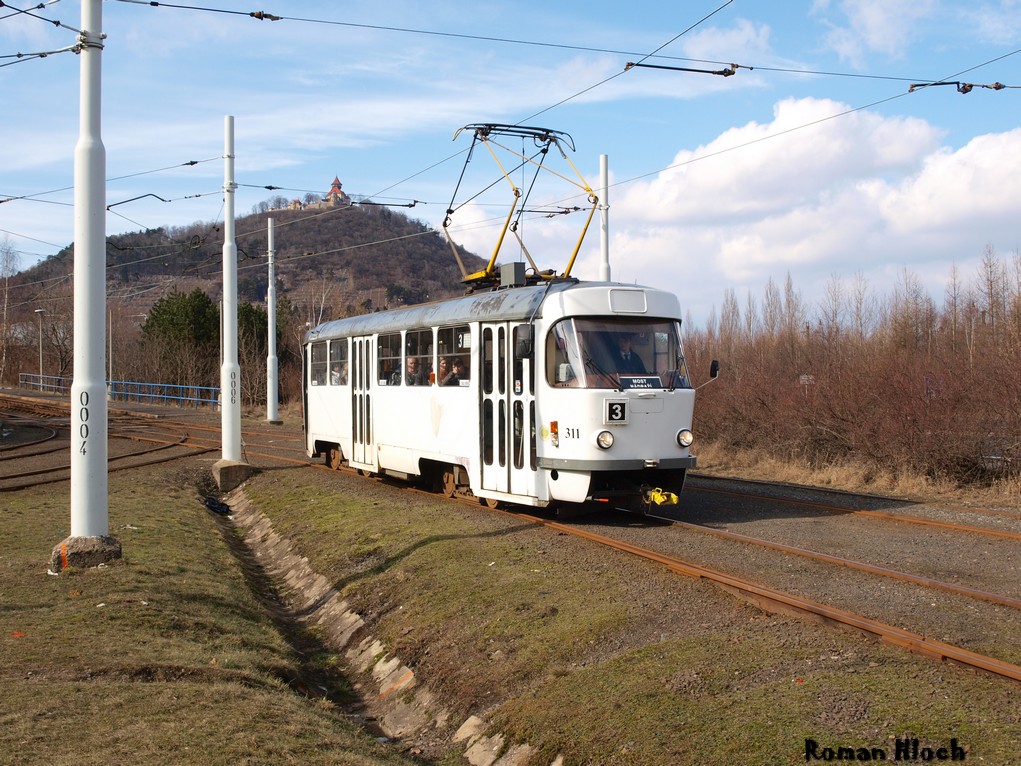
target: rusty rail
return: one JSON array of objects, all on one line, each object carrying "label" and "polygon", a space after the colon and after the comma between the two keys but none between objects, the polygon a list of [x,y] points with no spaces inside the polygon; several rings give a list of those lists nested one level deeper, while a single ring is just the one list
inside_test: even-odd
[{"label": "rusty rail", "polygon": [[926,657],[951,661],[1021,682],[1021,667],[876,621],[853,613],[759,585],[746,580],[618,540],[524,513],[502,511],[516,517],[529,520],[560,532],[585,539],[662,564],[677,573],[710,581],[748,598],[769,609],[808,615],[819,620],[857,629],[886,643]]}]

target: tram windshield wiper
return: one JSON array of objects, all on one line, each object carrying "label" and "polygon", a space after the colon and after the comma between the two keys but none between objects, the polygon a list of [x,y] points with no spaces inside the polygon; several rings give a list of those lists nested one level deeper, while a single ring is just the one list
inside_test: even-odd
[{"label": "tram windshield wiper", "polygon": [[[608,371],[597,364],[591,355],[586,352],[584,355],[584,366],[586,375],[591,374],[603,377],[610,380],[615,381],[615,389],[619,391],[623,391],[623,386],[620,379],[620,374],[616,371]],[[590,381],[586,381],[587,386]]]}]

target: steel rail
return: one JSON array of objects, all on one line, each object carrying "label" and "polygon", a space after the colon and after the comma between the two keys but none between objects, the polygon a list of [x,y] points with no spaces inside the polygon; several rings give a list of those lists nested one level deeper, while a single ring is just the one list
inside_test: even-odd
[{"label": "steel rail", "polygon": [[[883,642],[925,657],[951,661],[1016,681],[1021,682],[1021,667],[1013,664],[932,639],[843,610],[760,585],[665,554],[527,513],[502,509],[493,509],[499,512],[625,552],[660,564],[676,573],[695,578],[707,580],[750,600],[771,611],[790,612],[822,621],[856,629]],[[478,502],[465,498],[449,498],[406,485],[409,491],[475,506]],[[318,470],[337,471],[325,465],[276,456],[266,456],[283,462],[302,463]],[[355,469],[341,468],[346,475],[357,475]]]},{"label": "steel rail", "polygon": [[[33,446],[44,443],[53,439],[57,436],[57,430],[48,427],[36,426],[32,427],[49,431],[50,435],[44,437],[33,441],[24,442],[17,444],[5,445],[0,448],[0,452],[7,452]],[[6,460],[22,458],[42,454],[47,454],[48,450],[33,453],[13,455],[6,455],[0,456],[0,460]]]},{"label": "steel rail", "polygon": [[768,495],[699,487],[688,491],[718,494],[734,495],[753,500],[765,501],[825,511],[833,514],[856,515],[884,520],[957,531],[961,531],[1008,539],[1021,540],[1021,533],[952,523],[910,516],[897,515],[884,512],[840,507],[812,501],[784,498]]},{"label": "steel rail", "polygon": [[1016,681],[1021,682],[1021,666],[1016,665],[933,639],[837,608],[750,582],[746,580],[612,538],[525,513],[503,510],[507,514],[534,522],[563,533],[585,539],[662,564],[674,572],[695,578],[708,580],[751,599],[761,605],[770,604],[771,608],[795,612],[856,629],[887,643],[926,657],[952,661]]},{"label": "steel rail", "polygon": [[[658,563],[679,574],[712,582],[770,609],[806,615],[820,620],[854,628],[883,642],[923,656],[957,663],[1021,682],[1021,667],[889,625],[834,607],[753,583],[749,581],[670,556],[598,534],[525,513],[506,510],[499,511],[560,532],[603,545]],[[903,517],[861,510],[850,510],[801,501],[785,501],[779,498],[763,496],[762,499],[820,508],[833,512],[856,513],[907,522]],[[911,519],[932,526],[983,533],[988,530],[965,526]],[[282,462],[314,466],[310,461],[258,453],[257,455]],[[133,468],[178,459],[182,456],[175,456],[155,461],[109,468],[113,470]],[[196,449],[191,455],[212,451],[218,447]],[[997,536],[1021,539],[1021,535],[1002,533]],[[723,492],[719,490],[702,490],[713,492]],[[13,488],[0,488],[1,492]]]},{"label": "steel rail", "polygon": [[766,548],[798,556],[915,584],[1017,609],[1021,609],[1021,599],[1014,598],[904,572],[799,547],[771,541],[734,532],[671,519],[674,525],[722,538]]},{"label": "steel rail", "polygon": [[[165,442],[156,447],[138,451],[108,456],[108,464],[118,460],[146,455],[176,446],[189,446],[183,444],[188,437],[184,436],[176,442]],[[71,467],[69,463],[65,465],[53,466],[10,474],[0,475],[0,480],[7,480],[28,477],[61,471],[68,471]]]},{"label": "steel rail", "polygon": [[[160,420],[156,423],[146,423],[143,427],[156,431],[167,430],[172,432],[175,427],[184,428],[195,438],[203,438],[195,433],[205,434],[219,442],[220,438],[220,427],[207,424],[191,422],[170,420]],[[284,442],[295,443],[303,446],[282,446],[278,449],[304,454],[303,437],[299,435],[290,435],[286,433],[257,430],[247,427],[243,433],[249,437],[266,437],[273,436],[279,441]],[[274,444],[266,444],[260,441],[247,441],[244,446],[276,448]]]},{"label": "steel rail", "polygon": [[[713,482],[730,482],[761,486],[769,486],[853,498],[863,497],[881,501],[894,502],[909,505],[924,505],[926,501],[918,498],[898,497],[812,485],[795,484],[787,482],[720,476],[698,472],[688,471],[689,479]],[[1021,519],[1021,513],[1011,511],[986,508],[976,508],[951,504],[940,504],[947,509],[965,513]],[[724,491],[707,489],[704,491]]]},{"label": "steel rail", "polygon": [[[51,454],[55,452],[66,452],[69,448],[67,444],[60,444],[58,446],[36,451],[17,454],[9,454],[0,455],[0,462],[14,460],[24,459]],[[31,446],[44,442],[31,442],[21,446]],[[8,449],[14,449],[13,447]]]},{"label": "steel rail", "polygon": [[[116,471],[147,467],[203,454],[213,451],[220,447],[194,447],[184,444],[178,445],[193,451],[182,455],[173,455],[131,464],[108,466],[107,472],[112,473]],[[0,486],[0,493],[7,492],[13,492],[31,488],[70,480],[70,476],[64,476],[44,480],[9,486]],[[50,470],[69,471],[68,466],[63,468]]]}]

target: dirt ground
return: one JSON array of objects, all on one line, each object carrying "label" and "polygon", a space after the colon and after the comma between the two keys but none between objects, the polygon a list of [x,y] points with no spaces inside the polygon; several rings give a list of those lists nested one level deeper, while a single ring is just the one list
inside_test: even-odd
[{"label": "dirt ground", "polygon": [[[231,502],[242,497],[266,524],[257,535],[203,506],[212,459],[194,458],[111,476],[110,529],[124,545],[124,561],[104,570],[47,576],[40,564],[67,531],[66,484],[9,494],[3,512],[0,660],[6,692],[0,706],[0,749],[12,763],[100,763],[141,755],[147,763],[464,763],[537,764],[793,764],[848,756],[924,761],[959,752],[981,764],[1014,764],[1021,744],[1019,685],[871,642],[861,636],[792,616],[772,614],[702,581],[679,577],[652,563],[489,510],[413,493],[404,485],[305,467],[264,465]],[[666,538],[669,529],[647,519],[623,516],[601,522],[639,539]],[[309,574],[306,580],[268,565],[268,529]],[[333,639],[349,612],[359,620],[339,646]],[[1017,566],[1016,545],[996,555],[1004,566]],[[387,720],[406,722],[406,730],[391,736],[381,730]],[[329,597],[340,615],[316,621]],[[474,735],[455,740],[459,729],[474,721]],[[794,570],[779,557],[774,565],[785,577]],[[831,572],[832,590],[848,578]]]},{"label": "dirt ground", "polygon": [[[366,622],[360,632],[382,641],[384,656],[400,658],[443,709],[443,722],[406,737],[408,750],[455,764],[461,758],[450,737],[468,716],[479,716],[509,743],[526,743],[535,749],[533,763],[563,762],[581,764],[804,763],[807,748],[884,749],[892,760],[900,743],[918,740],[934,757],[953,740],[975,761],[1009,764],[1021,739],[1017,685],[871,643],[860,636],[795,617],[766,613],[707,583],[674,576],[658,566],[483,509],[410,495],[404,487],[326,471],[265,473],[245,486],[246,497]],[[614,523],[655,535],[656,524],[627,516]]]}]

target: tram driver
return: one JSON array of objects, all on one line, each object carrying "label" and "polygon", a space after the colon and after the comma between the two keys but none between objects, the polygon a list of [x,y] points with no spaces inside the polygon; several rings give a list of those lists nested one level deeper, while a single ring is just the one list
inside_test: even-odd
[{"label": "tram driver", "polygon": [[616,361],[618,373],[642,375],[648,373],[643,361],[637,352],[632,347],[633,337],[633,333],[621,333],[617,335],[617,343],[619,354]]}]

